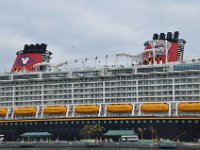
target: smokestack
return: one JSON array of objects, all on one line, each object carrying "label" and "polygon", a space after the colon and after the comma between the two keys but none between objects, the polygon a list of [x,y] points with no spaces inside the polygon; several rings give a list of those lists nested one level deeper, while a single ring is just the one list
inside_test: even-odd
[{"label": "smokestack", "polygon": [[158,40],[158,34],[156,32],[153,36],[153,40]]},{"label": "smokestack", "polygon": [[174,41],[178,41],[179,36],[179,32],[178,31],[174,32],[173,42]]},{"label": "smokestack", "polygon": [[166,38],[167,41],[172,41],[172,32],[168,32]]},{"label": "smokestack", "polygon": [[165,34],[164,33],[160,33],[160,35],[159,39],[161,40],[165,40]]}]

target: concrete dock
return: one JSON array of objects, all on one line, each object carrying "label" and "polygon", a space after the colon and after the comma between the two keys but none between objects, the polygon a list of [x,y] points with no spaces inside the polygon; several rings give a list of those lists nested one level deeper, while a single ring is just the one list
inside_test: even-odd
[{"label": "concrete dock", "polygon": [[95,147],[114,148],[147,148],[158,149],[162,148],[177,149],[182,149],[180,150],[187,149],[187,150],[194,149],[199,150],[200,148],[200,143],[188,142],[174,142],[170,144],[169,143],[165,144],[167,143],[164,144],[160,142],[140,142],[142,141],[134,142],[103,142],[89,143],[85,143],[77,141],[51,141],[45,142],[47,141],[31,142],[17,142],[10,141],[6,142],[1,142],[0,144],[0,148],[10,148],[29,147]]}]

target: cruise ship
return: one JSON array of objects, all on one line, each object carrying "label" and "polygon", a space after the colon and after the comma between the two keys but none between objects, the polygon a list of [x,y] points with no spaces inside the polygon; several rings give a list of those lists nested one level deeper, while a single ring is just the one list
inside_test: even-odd
[{"label": "cruise ship", "polygon": [[[6,141],[13,141],[21,139],[21,134],[28,132],[48,132],[52,134],[54,139],[58,138],[61,140],[76,140],[81,139],[80,130],[86,125],[100,124],[103,128],[101,136],[109,130],[133,130],[142,138],[146,139],[157,138],[192,141],[200,138],[200,57],[185,58],[183,57],[186,41],[179,38],[179,31],[166,33],[154,34],[152,40],[144,42],[144,49],[138,54],[117,53],[114,58],[115,62],[111,65],[108,64],[109,57],[105,55],[105,65],[100,65],[99,57],[95,57],[89,67],[88,59],[68,61],[55,65],[51,64],[52,52],[49,51],[46,44],[25,44],[24,48],[16,52],[16,59],[10,72],[0,73],[0,134],[4,135]],[[83,65],[71,67],[70,66],[79,62]],[[120,64],[119,59],[128,63]]]}]

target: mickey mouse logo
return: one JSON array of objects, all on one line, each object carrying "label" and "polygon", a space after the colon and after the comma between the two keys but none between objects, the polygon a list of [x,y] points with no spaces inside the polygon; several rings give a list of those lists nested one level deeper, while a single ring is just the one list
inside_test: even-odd
[{"label": "mickey mouse logo", "polygon": [[29,57],[22,57],[21,60],[23,65],[26,65],[28,63],[29,59]]},{"label": "mickey mouse logo", "polygon": [[35,62],[28,56],[22,56],[24,57],[20,57],[17,62],[19,62],[17,63],[21,66],[25,66],[33,62]]}]

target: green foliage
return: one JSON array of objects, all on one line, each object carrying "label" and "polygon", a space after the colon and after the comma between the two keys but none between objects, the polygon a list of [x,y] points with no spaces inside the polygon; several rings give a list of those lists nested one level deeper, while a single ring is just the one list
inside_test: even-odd
[{"label": "green foliage", "polygon": [[94,135],[96,139],[99,135],[99,133],[101,133],[103,129],[103,128],[100,124],[96,124],[94,125],[85,125],[84,128],[83,127],[80,131],[80,135],[84,137],[85,138],[89,138],[87,139],[94,137]]}]

